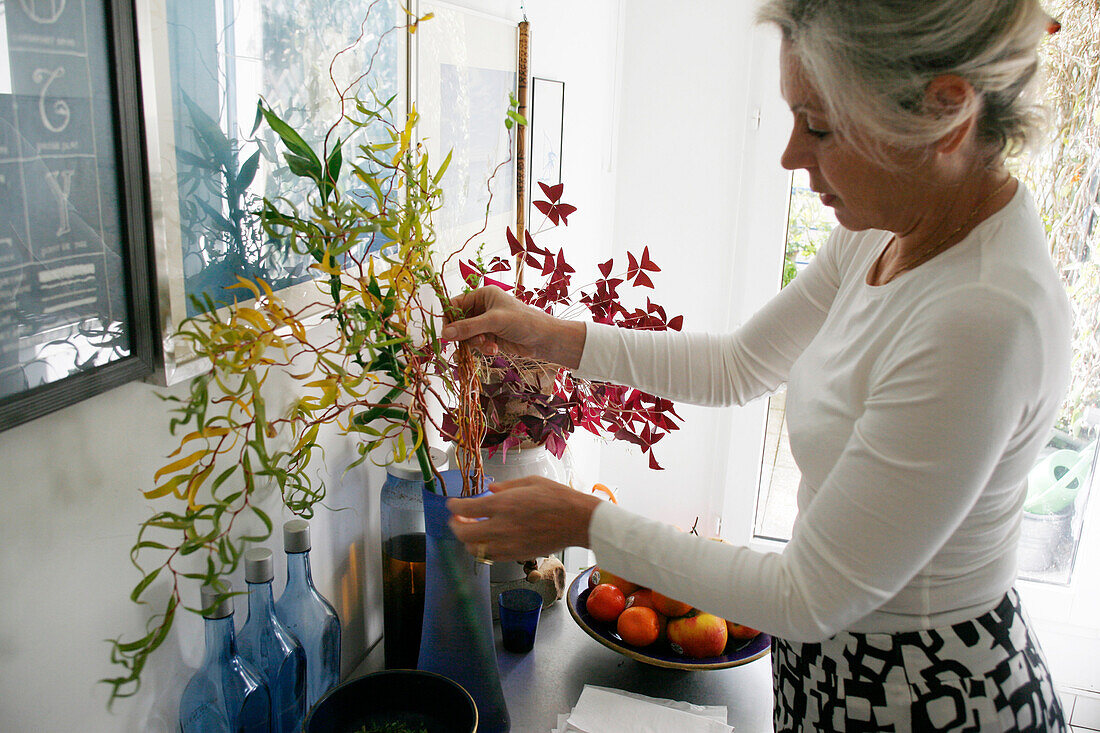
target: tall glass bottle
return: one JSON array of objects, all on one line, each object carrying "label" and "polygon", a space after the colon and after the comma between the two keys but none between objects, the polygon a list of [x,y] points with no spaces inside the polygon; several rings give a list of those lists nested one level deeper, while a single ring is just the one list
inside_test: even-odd
[{"label": "tall glass bottle", "polygon": [[[382,554],[384,630],[383,636],[385,665],[386,669],[416,669],[419,654],[425,597],[425,526],[422,494],[424,487],[422,472],[417,459],[413,458],[387,466],[387,476],[380,493],[381,550]],[[431,460],[438,470],[443,470],[448,459],[443,451],[433,448],[429,450]]]},{"label": "tall glass bottle", "polygon": [[275,607],[277,617],[299,640],[305,652],[307,684],[306,709],[310,709],[322,695],[337,684],[340,676],[341,626],[338,616],[331,604],[316,590],[312,579],[309,553],[311,548],[310,527],[305,519],[292,519],[284,524],[283,531],[284,547],[287,559],[287,584]]},{"label": "tall glass bottle", "polygon": [[239,634],[239,648],[242,657],[256,667],[267,683],[271,692],[272,708],[272,730],[276,733],[296,733],[300,730],[306,711],[306,658],[301,644],[276,616],[272,589],[273,569],[272,552],[266,548],[253,548],[245,552],[245,573],[248,586],[248,617]]},{"label": "tall glass bottle", "polygon": [[[271,730],[271,700],[268,688],[259,673],[238,654],[234,630],[232,597],[226,597],[215,606],[219,589],[204,585],[201,591],[205,631],[205,650],[202,664],[184,689],[179,708],[179,732],[184,733],[264,733]],[[232,588],[225,582],[223,591],[228,594]]]}]

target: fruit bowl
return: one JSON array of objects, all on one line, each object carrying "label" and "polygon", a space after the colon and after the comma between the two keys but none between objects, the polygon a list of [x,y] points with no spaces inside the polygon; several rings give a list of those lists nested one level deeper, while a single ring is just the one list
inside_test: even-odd
[{"label": "fruit bowl", "polygon": [[692,659],[678,655],[664,642],[659,642],[647,647],[637,647],[624,642],[612,625],[595,621],[587,611],[585,602],[589,593],[589,579],[592,569],[588,569],[577,576],[570,585],[566,597],[568,610],[581,629],[598,642],[615,651],[639,662],[663,668],[686,670],[706,670],[723,669],[747,663],[768,654],[771,643],[770,635],[762,633],[751,639],[745,640],[731,639],[722,656]]}]

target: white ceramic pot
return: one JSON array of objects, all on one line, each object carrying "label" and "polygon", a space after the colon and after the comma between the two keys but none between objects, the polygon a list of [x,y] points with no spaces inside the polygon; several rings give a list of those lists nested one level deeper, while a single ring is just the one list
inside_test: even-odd
[{"label": "white ceramic pot", "polygon": [[[488,450],[482,450],[482,459],[485,476],[495,481],[503,481],[530,476],[540,476],[565,484],[569,483],[568,471],[561,461],[543,446],[511,448],[506,452],[497,449],[490,456]],[[490,580],[495,583],[514,580],[525,577],[522,562],[495,562],[491,569]],[[449,450],[451,467],[458,465],[454,455],[455,448],[453,444]]]}]

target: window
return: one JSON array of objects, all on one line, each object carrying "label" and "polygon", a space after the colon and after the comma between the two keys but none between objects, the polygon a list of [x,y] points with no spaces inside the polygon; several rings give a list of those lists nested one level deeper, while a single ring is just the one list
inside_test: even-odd
[{"label": "window", "polygon": [[[769,398],[764,447],[764,456],[761,462],[759,490],[753,536],[759,539],[783,541],[789,540],[797,510],[795,498],[800,477],[800,473],[791,455],[787,436],[785,416],[785,388]],[[799,170],[792,174],[785,250],[781,286],[786,286],[808,262],[826,240],[837,222],[830,209],[822,205],[810,187],[807,171]]]}]

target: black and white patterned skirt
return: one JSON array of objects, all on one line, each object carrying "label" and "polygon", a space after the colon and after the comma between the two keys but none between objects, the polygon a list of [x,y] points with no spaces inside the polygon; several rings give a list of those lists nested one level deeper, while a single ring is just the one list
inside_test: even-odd
[{"label": "black and white patterned skirt", "polygon": [[1068,731],[1042,651],[1029,627],[1016,590],[1010,590],[995,609],[974,619],[943,628],[903,633],[841,633],[821,643],[799,643],[774,639],[771,652],[775,701],[775,731],[892,731],[896,733],[934,731]]}]

